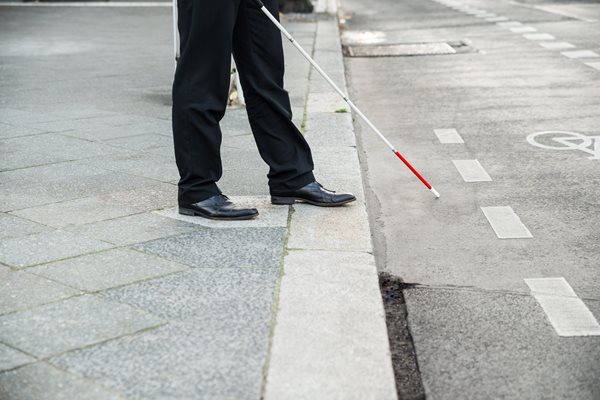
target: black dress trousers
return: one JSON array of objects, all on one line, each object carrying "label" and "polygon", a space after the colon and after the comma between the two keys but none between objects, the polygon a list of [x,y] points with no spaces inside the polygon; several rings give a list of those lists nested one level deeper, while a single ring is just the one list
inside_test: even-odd
[{"label": "black dress trousers", "polygon": [[[172,120],[176,163],[180,174],[178,186],[178,200],[180,204],[201,201],[221,192],[216,183],[222,176],[220,149],[222,138],[219,123],[224,115],[228,99],[232,52],[236,63],[244,93],[249,121],[261,157],[269,166],[268,180],[271,195],[299,188],[313,181],[313,162],[310,148],[301,133],[293,123],[289,95],[283,88],[284,60],[281,34],[252,0],[178,0],[178,24],[181,46],[180,56],[175,75],[172,94],[173,99]],[[262,0],[270,12],[278,18],[278,0]]]}]

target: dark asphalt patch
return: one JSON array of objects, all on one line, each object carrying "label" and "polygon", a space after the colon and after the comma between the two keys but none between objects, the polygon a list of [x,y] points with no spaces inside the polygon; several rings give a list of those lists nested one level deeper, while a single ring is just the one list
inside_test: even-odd
[{"label": "dark asphalt patch", "polygon": [[414,285],[404,283],[401,279],[382,271],[379,275],[380,289],[386,315],[386,320],[396,384],[397,392],[399,400],[414,400],[425,399],[425,395],[412,338],[408,325],[406,304],[404,297],[403,290],[412,288]]}]

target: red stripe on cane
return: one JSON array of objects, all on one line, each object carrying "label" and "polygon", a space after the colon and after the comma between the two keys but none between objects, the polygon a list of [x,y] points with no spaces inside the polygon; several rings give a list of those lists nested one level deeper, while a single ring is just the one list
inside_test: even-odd
[{"label": "red stripe on cane", "polygon": [[403,157],[399,151],[395,151],[395,153],[400,159],[421,181],[427,188],[431,190],[433,188],[432,187],[411,164]]}]

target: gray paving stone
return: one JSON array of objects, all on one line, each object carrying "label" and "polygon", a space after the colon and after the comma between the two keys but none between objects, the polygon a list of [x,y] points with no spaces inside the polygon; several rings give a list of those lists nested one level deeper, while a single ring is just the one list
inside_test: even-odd
[{"label": "gray paving stone", "polygon": [[54,108],[51,106],[46,109],[45,114],[58,120],[69,119],[80,119],[104,116],[111,116],[117,114],[113,112],[92,107],[86,108],[83,107],[79,104],[75,105],[61,105],[57,108]]},{"label": "gray paving stone", "polygon": [[8,400],[38,400],[42,399],[61,400],[83,399],[88,400],[125,400],[123,396],[109,389],[100,386],[90,381],[62,371],[46,363],[40,362],[0,374],[0,398]]},{"label": "gray paving stone", "polygon": [[22,218],[5,213],[0,213],[0,239],[11,237],[24,235],[41,232],[50,230],[51,228]]},{"label": "gray paving stone", "polygon": [[276,205],[271,204],[269,196],[230,196],[231,200],[236,204],[242,207],[255,207],[259,212],[259,216],[253,220],[233,221],[220,221],[197,217],[179,214],[178,207],[156,211],[156,213],[162,216],[187,222],[195,225],[199,225],[211,228],[231,228],[274,227],[287,227],[289,207]]},{"label": "gray paving stone", "polygon": [[38,357],[46,357],[93,344],[152,327],[158,326],[164,322],[155,316],[136,310],[128,306],[90,295],[85,295],[38,307],[31,310],[0,316],[0,341]]},{"label": "gray paving stone", "polygon": [[0,123],[0,138],[7,138],[25,136],[34,135],[39,134],[44,132],[34,128],[19,126],[11,125],[3,123]]},{"label": "gray paving stone", "polygon": [[129,136],[154,133],[158,134],[164,132],[164,129],[158,125],[154,125],[146,123],[139,123],[135,124],[122,126],[106,126],[108,125],[90,127],[61,132],[63,135],[70,136],[93,141],[103,141],[111,139],[123,138]]},{"label": "gray paving stone", "polygon": [[120,126],[151,122],[162,121],[158,119],[140,115],[126,114],[118,113],[120,114],[107,116],[98,117],[97,119],[101,124],[115,126]]},{"label": "gray paving stone", "polygon": [[182,220],[178,220],[162,215],[162,210],[155,213],[144,213],[127,216],[68,228],[70,232],[80,234],[92,238],[120,245],[125,245],[144,242],[164,237],[187,232],[194,230],[198,228],[197,224],[189,223],[193,221]]},{"label": "gray paving stone", "polygon": [[107,193],[127,191],[157,184],[155,180],[130,175],[125,173],[104,171],[105,173],[65,179],[59,179],[47,182],[42,180],[36,183],[23,185],[13,182],[8,184],[0,194],[0,211],[11,211],[46,204]]},{"label": "gray paving stone", "polygon": [[116,204],[105,197],[95,196],[38,206],[19,210],[11,212],[12,214],[50,226],[57,228],[68,226],[100,221],[140,212],[141,210],[134,207]]},{"label": "gray paving stone", "polygon": [[42,154],[53,154],[59,160],[66,161],[101,155],[116,153],[122,151],[118,148],[101,143],[97,143],[54,133],[45,133],[45,134],[7,139],[4,141],[5,145],[23,154],[30,152]]},{"label": "gray paving stone", "polygon": [[188,265],[192,267],[205,268],[243,268],[248,267],[275,268],[280,265],[283,248],[285,228],[232,228],[230,229],[204,229],[184,234],[138,244],[133,247],[150,252]]},{"label": "gray paving stone", "polygon": [[269,194],[268,181],[266,176],[268,171],[264,168],[248,168],[246,169],[229,169],[225,171],[223,177],[218,183],[221,190],[226,194],[234,194],[240,196],[264,196]]},{"label": "gray paving stone", "polygon": [[346,250],[372,252],[372,246],[367,214],[364,205],[354,202],[342,207],[333,209],[329,208],[322,208],[301,204],[293,205],[294,210],[288,242],[288,247],[292,249],[337,250]]},{"label": "gray paving stone", "polygon": [[356,142],[352,122],[352,118],[350,113],[332,113],[313,112],[307,116],[305,132],[305,136],[311,147],[316,149],[325,146],[356,146]]},{"label": "gray paving stone", "polygon": [[176,323],[137,335],[114,340],[90,348],[68,353],[50,360],[54,364],[87,377],[106,386],[119,390],[130,398],[143,399],[241,399],[260,399],[262,372],[268,349],[268,327],[231,322],[227,327],[198,324],[193,325]]},{"label": "gray paving stone", "polygon": [[[31,363],[36,361],[36,359],[26,354],[0,343],[0,372],[18,367],[26,364]],[[1,388],[0,391],[1,394]]]},{"label": "gray paving stone", "polygon": [[250,269],[232,268],[199,268],[165,277],[106,291],[101,295],[113,300],[131,305],[165,319],[199,323],[212,326],[226,326],[231,323],[258,324],[269,324],[274,293],[280,269],[273,268],[269,269],[261,268]]},{"label": "gray paving stone", "polygon": [[82,290],[92,292],[172,273],[188,269],[183,265],[129,249],[113,249],[102,252],[91,254],[30,268],[27,271]]},{"label": "gray paving stone", "polygon": [[[298,399],[329,398],[360,399],[395,399],[395,388],[383,307],[381,301],[374,257],[370,254],[344,251],[327,252],[317,251],[290,251],[285,260],[285,272],[281,284],[277,321],[272,342],[269,371],[264,398],[269,399],[291,398]],[[340,396],[341,389],[345,395]]]},{"label": "gray paving stone", "polygon": [[118,154],[87,159],[82,161],[90,165],[109,170],[126,172],[133,175],[145,177],[165,182],[169,182],[179,178],[179,174],[173,153],[168,157],[161,155],[144,152],[145,153],[125,154]]},{"label": "gray paving stone", "polygon": [[99,251],[112,247],[110,244],[87,238],[78,236],[61,230],[54,230],[56,231],[44,232],[21,237],[0,240],[0,262],[16,267],[24,267],[93,252]]},{"label": "gray paving stone", "polygon": [[65,118],[55,121],[38,123],[31,126],[37,129],[49,132],[57,133],[61,133],[65,131],[85,129],[97,129],[105,125],[102,121],[102,119],[97,117],[88,117],[84,118]]},{"label": "gray paving stone", "polygon": [[33,112],[11,108],[0,108],[0,121],[7,124],[24,125],[45,122],[58,120],[61,117],[52,116],[52,115],[39,112]]},{"label": "gray paving stone", "polygon": [[72,180],[78,178],[95,176],[107,173],[106,169],[84,163],[81,161],[66,161],[51,164],[0,172],[0,181],[6,185],[10,185],[10,190],[15,190],[20,186],[34,184],[42,182],[48,183],[58,181]]},{"label": "gray paving stone", "polygon": [[22,168],[63,161],[68,160],[59,153],[45,153],[38,151],[33,151],[25,152],[23,149],[11,144],[6,144],[6,141],[0,141],[0,148],[2,148],[2,157],[0,160],[0,171]]},{"label": "gray paving stone", "polygon": [[128,188],[99,195],[100,197],[123,207],[134,207],[141,211],[149,211],[172,206],[177,203],[177,186],[169,183],[158,183],[155,181],[148,181],[144,178],[130,177],[131,180],[139,180],[142,182],[152,182],[133,188]]},{"label": "gray paving stone", "polygon": [[360,166],[356,148],[352,147],[327,147],[321,146],[313,151],[313,158],[316,166],[329,176],[353,176],[357,178],[357,180],[361,180],[360,175],[356,172],[359,170]]},{"label": "gray paving stone", "polygon": [[142,134],[140,135],[131,136],[114,139],[106,140],[103,142],[112,146],[122,147],[138,151],[143,150],[150,150],[158,147],[173,146],[173,138],[164,135],[154,134]]},{"label": "gray paving stone", "polygon": [[70,297],[79,293],[79,291],[31,274],[26,272],[18,271],[11,271],[10,269],[2,267],[0,270],[0,315],[18,310],[26,309],[38,305]]}]

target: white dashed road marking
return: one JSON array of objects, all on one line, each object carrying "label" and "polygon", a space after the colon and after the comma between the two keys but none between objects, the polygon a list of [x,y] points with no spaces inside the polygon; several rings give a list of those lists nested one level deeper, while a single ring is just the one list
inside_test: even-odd
[{"label": "white dashed road marking", "polygon": [[537,32],[537,29],[532,27],[525,26],[523,27],[518,27],[510,28],[511,32],[516,33],[522,33]]},{"label": "white dashed road marking", "polygon": [[529,286],[532,294],[541,306],[559,336],[595,336],[600,335],[600,325],[588,308],[577,295],[567,281],[561,277],[556,278],[541,278],[525,279],[525,283]]},{"label": "white dashed road marking", "polygon": [[524,25],[520,22],[516,21],[508,21],[506,22],[501,22],[497,23],[498,26],[507,28],[520,26]]},{"label": "white dashed road marking", "polygon": [[558,50],[571,49],[576,47],[576,46],[570,43],[566,42],[540,42],[539,45],[547,49],[554,50]]},{"label": "white dashed road marking", "polygon": [[555,38],[553,35],[545,33],[531,33],[529,34],[524,34],[523,37],[529,40],[536,40],[534,41],[541,40],[554,40]]},{"label": "white dashed road marking", "polygon": [[598,70],[600,70],[600,62],[590,62],[585,64],[587,65]]},{"label": "white dashed road marking", "polygon": [[464,143],[464,141],[457,131],[456,129],[434,129],[434,132],[437,136],[440,142],[444,144],[451,144]]},{"label": "white dashed road marking", "polygon": [[486,182],[493,181],[489,175],[483,167],[478,160],[452,160],[453,163],[465,182]]},{"label": "white dashed road marking", "polygon": [[578,59],[579,58],[596,58],[600,57],[600,55],[592,51],[588,50],[577,50],[575,51],[570,51],[562,52],[561,54],[565,56],[565,57]]},{"label": "white dashed road marking", "polygon": [[496,234],[498,238],[503,239],[533,238],[533,236],[527,228],[521,221],[510,206],[501,206],[499,207],[481,207],[482,210]]},{"label": "white dashed road marking", "polygon": [[508,21],[509,19],[509,18],[502,16],[497,17],[487,18],[486,21],[491,22],[497,22]]}]

